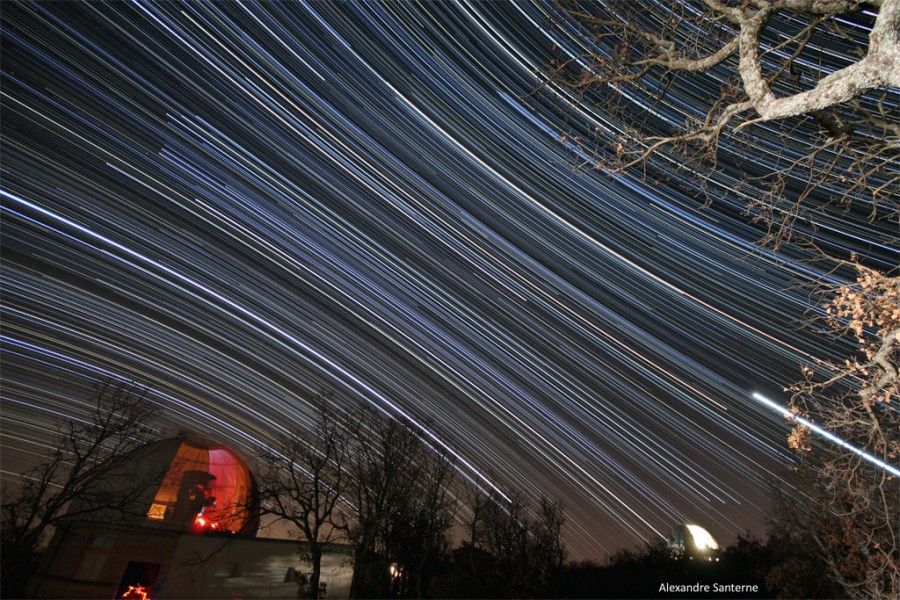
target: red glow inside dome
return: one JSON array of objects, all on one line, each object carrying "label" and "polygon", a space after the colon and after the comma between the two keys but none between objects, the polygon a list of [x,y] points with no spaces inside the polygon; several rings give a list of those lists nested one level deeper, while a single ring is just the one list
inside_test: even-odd
[{"label": "red glow inside dome", "polygon": [[147,513],[149,519],[176,524],[196,533],[215,531],[237,532],[242,530],[251,518],[248,511],[252,499],[253,489],[252,476],[244,463],[233,451],[222,445],[206,446],[185,441],[181,441]]}]

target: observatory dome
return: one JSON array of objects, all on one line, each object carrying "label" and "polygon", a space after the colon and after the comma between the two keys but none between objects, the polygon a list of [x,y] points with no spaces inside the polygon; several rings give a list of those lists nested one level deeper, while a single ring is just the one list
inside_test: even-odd
[{"label": "observatory dome", "polygon": [[138,480],[150,482],[144,495],[146,509],[142,511],[149,525],[198,533],[217,532],[255,535],[258,528],[258,491],[254,477],[242,458],[232,448],[192,436],[183,435],[149,444],[137,452],[132,463],[133,473]]},{"label": "observatory dome", "polygon": [[694,524],[685,523],[675,527],[669,537],[668,542],[668,548],[675,556],[683,556],[705,558],[711,559],[719,549],[719,545],[710,533],[702,527]]}]

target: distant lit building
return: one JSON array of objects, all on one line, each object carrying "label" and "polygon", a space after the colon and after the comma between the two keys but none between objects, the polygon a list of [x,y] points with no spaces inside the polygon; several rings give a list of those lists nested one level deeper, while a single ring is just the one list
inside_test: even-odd
[{"label": "distant lit building", "polygon": [[[194,437],[180,436],[147,445],[136,452],[125,473],[111,475],[112,485],[123,485],[126,480],[139,485],[134,508],[125,516],[99,523],[69,519],[52,539],[40,570],[28,585],[31,596],[40,598],[87,598],[152,600],[156,598],[297,598],[298,583],[302,583],[310,567],[300,559],[302,547],[296,540],[257,538],[259,526],[258,493],[253,474],[238,454],[230,448]],[[352,571],[349,546],[329,545],[323,557],[320,598],[348,598]]]},{"label": "distant lit building", "polygon": [[701,560],[718,561],[719,545],[710,533],[702,527],[694,524],[681,524],[674,528],[668,539],[668,548],[673,557]]}]

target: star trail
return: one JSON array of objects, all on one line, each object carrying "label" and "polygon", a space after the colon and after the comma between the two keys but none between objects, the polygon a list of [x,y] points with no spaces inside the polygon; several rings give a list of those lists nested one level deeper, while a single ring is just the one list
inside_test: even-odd
[{"label": "star trail", "polygon": [[[763,232],[743,214],[749,190],[736,191],[737,163],[725,160],[708,209],[680,186],[574,168],[582,150],[565,140],[572,131],[619,130],[624,124],[565,87],[544,84],[552,47],[572,57],[590,40],[563,23],[552,3],[136,3],[3,3],[2,303],[2,461],[5,480],[45,453],[53,421],[83,416],[93,384],[105,378],[140,382],[159,406],[162,426],[205,432],[247,453],[312,420],[309,398],[327,388],[346,409],[361,401],[412,420],[428,440],[453,454],[462,477],[500,492],[561,496],[567,509],[566,539],[575,557],[594,558],[626,545],[663,538],[677,522],[696,521],[726,542],[746,528],[762,532],[771,484],[785,485],[791,457],[784,442],[788,427],[780,414],[752,399],[755,391],[785,405],[783,388],[798,377],[800,364],[847,352],[849,346],[798,327],[811,303],[808,282],[835,277],[793,245],[776,254],[755,244]],[[822,211],[799,225],[833,248],[857,251],[877,267],[897,265],[897,222],[869,221],[865,204],[857,210]],[[706,89],[678,80],[663,103],[647,107],[660,119],[678,124],[691,112],[692,98],[716,87],[713,73]],[[763,169],[774,150],[762,142],[750,152]]]}]

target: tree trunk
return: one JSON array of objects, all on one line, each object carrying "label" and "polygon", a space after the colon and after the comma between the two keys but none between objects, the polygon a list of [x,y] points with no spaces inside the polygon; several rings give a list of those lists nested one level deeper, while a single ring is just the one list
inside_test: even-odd
[{"label": "tree trunk", "polygon": [[364,550],[361,544],[354,549],[353,564],[353,569],[349,593],[349,597],[352,599],[358,597],[359,591],[359,587],[361,576],[361,570],[363,566],[363,562]]},{"label": "tree trunk", "polygon": [[311,541],[310,546],[311,573],[309,580],[309,587],[307,597],[311,600],[317,600],[318,594],[321,571],[322,547],[317,543]]}]

